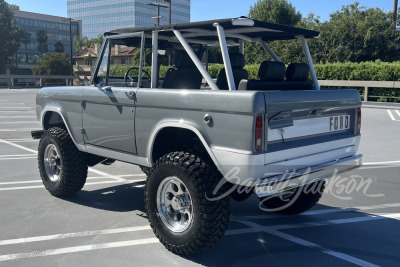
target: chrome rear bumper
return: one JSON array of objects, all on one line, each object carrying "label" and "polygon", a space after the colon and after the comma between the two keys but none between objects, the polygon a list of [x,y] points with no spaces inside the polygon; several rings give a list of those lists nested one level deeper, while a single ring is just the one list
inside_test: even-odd
[{"label": "chrome rear bumper", "polygon": [[255,187],[255,191],[258,197],[264,197],[276,194],[308,184],[327,178],[329,178],[335,175],[360,167],[362,164],[362,159],[363,155],[355,155],[357,156],[348,157],[337,160],[319,165],[317,165],[302,169],[293,171],[278,175],[264,178],[257,183]]}]

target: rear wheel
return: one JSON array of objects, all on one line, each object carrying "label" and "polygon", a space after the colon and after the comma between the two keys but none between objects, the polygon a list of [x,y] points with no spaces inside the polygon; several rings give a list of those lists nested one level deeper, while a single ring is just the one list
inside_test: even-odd
[{"label": "rear wheel", "polygon": [[[208,165],[198,157],[192,154],[183,152],[174,152],[161,157],[154,165],[152,169],[151,175],[147,180],[145,191],[145,202],[148,218],[155,234],[167,249],[177,254],[187,254],[197,252],[208,248],[214,245],[224,234],[229,221],[229,196],[213,195],[213,191],[221,177],[219,173],[215,168]],[[211,197],[217,200],[210,200]]]},{"label": "rear wheel", "polygon": [[43,183],[46,188],[53,196],[60,197],[65,197],[73,194],[81,190],[86,181],[88,167],[82,152],[77,149],[71,138],[66,130],[58,127],[48,129],[44,132],[39,143],[38,154],[38,166]]},{"label": "rear wheel", "polygon": [[261,203],[260,204],[264,206],[264,210],[269,211],[275,212],[281,214],[292,215],[299,214],[308,210],[312,208],[320,199],[322,195],[325,188],[325,181],[321,180],[295,189],[288,192],[283,193],[279,196],[269,197],[260,198]]}]

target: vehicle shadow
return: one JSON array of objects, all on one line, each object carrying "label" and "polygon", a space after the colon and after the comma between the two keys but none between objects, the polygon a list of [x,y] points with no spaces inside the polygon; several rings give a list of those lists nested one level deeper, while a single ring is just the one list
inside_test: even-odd
[{"label": "vehicle shadow", "polygon": [[137,184],[144,184],[146,181],[142,181],[138,182],[135,182],[135,184],[124,184],[111,187],[103,188],[96,190],[87,191],[83,189],[78,193],[73,196],[65,198],[63,199],[76,204],[98,209],[117,212],[127,212],[137,210],[144,212],[144,201],[143,188],[136,188]]},{"label": "vehicle shadow", "polygon": [[[331,210],[331,213],[296,215],[286,216],[253,209],[258,207],[258,199],[252,197],[246,201],[238,203],[232,202],[232,216],[228,230],[223,238],[211,249],[195,254],[183,256],[187,260],[206,266],[300,266],[355,266],[348,261],[323,253],[326,248],[364,261],[384,266],[396,266],[400,259],[397,249],[400,245],[400,233],[396,230],[400,225],[399,220],[384,217],[385,213],[380,216],[372,215],[367,212],[355,210],[336,212],[339,208],[318,204],[310,211]],[[241,223],[240,220],[250,221],[268,229],[278,226],[296,225],[295,227],[277,230],[280,232],[293,237],[293,239],[287,239],[267,231],[252,231],[252,227]],[[339,222],[324,225],[316,226],[319,223],[328,221]],[[300,240],[301,245],[292,240]],[[240,233],[234,232],[241,228]],[[312,247],[313,242],[316,246]]]},{"label": "vehicle shadow", "polygon": [[[313,214],[286,216],[263,211],[258,207],[259,201],[255,195],[245,201],[241,202],[231,201],[231,213],[232,217],[226,234],[215,246],[205,251],[190,255],[179,256],[191,262],[207,266],[253,266],[257,265],[280,266],[292,265],[319,266],[355,266],[350,263],[322,252],[326,248],[369,262],[380,265],[393,266],[400,261],[400,256],[397,251],[400,246],[400,221],[382,216],[376,219],[367,219],[373,214],[359,210],[341,210],[336,207],[318,204],[310,211],[327,210],[333,211]],[[117,212],[128,212],[136,210],[141,212],[138,216],[146,217],[144,206],[143,188],[138,188],[131,184],[124,184],[91,191],[83,190],[74,196],[64,199],[73,203],[93,208]],[[251,222],[267,228],[284,225],[301,225],[297,227],[282,229],[278,231],[317,245],[313,247],[302,245],[269,232],[260,230],[254,231],[251,227],[240,222],[242,220]],[[323,226],[315,224],[332,220],[351,220],[347,223],[329,224]],[[177,255],[167,253],[172,261]]]}]

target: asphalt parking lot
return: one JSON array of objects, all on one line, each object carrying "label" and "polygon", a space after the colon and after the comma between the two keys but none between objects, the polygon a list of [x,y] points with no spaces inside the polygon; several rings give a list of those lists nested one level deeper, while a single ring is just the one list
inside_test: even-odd
[{"label": "asphalt parking lot", "polygon": [[30,139],[30,131],[40,128],[35,116],[35,95],[37,90],[30,89],[3,90],[0,95],[0,266],[193,266],[197,265],[222,266],[262,265],[267,266],[399,266],[400,230],[400,106],[369,106],[363,108],[362,129],[363,136],[359,151],[364,155],[365,166],[360,169],[341,175],[328,185],[325,193],[319,204],[304,214],[291,217],[262,212],[255,196],[243,202],[232,202],[231,211],[232,216],[228,231],[220,242],[210,250],[198,254],[182,257],[170,253],[159,243],[151,230],[144,211],[143,192],[145,176],[138,167],[118,162],[110,166],[99,165],[89,169],[89,178],[83,190],[74,196],[63,200],[53,197],[44,189],[38,173],[36,155],[38,141]]}]

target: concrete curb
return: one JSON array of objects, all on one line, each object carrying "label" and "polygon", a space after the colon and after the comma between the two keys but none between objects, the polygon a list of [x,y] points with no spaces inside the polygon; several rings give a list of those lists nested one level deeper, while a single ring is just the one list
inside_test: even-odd
[{"label": "concrete curb", "polygon": [[363,102],[362,105],[363,108],[370,108],[393,109],[399,109],[400,111],[400,103],[396,103],[378,102]]}]

